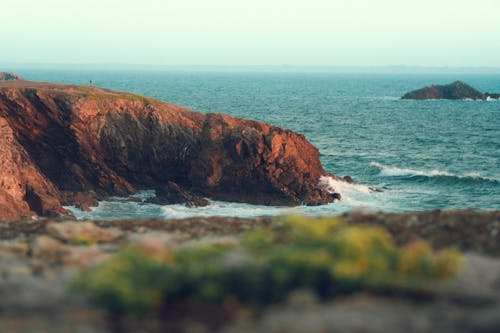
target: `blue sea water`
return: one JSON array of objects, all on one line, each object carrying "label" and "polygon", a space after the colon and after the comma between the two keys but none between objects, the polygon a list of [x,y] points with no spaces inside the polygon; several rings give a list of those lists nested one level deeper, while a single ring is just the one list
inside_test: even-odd
[{"label": "blue sea water", "polygon": [[[135,71],[17,70],[28,80],[86,84],[91,78],[97,86],[137,93],[184,106],[200,112],[218,112],[266,122],[302,133],[320,150],[322,163],[328,172],[352,176],[360,185],[331,184],[344,195],[341,202],[318,207],[305,207],[287,208],[256,206],[215,201],[209,208],[189,209],[179,205],[160,206],[131,203],[104,202],[90,214],[74,210],[79,218],[104,219],[153,216],[175,218],[197,215],[255,216],[285,214],[335,214],[360,207],[393,212],[460,209],[492,210],[500,208],[500,100],[488,101],[412,101],[399,99],[405,92],[432,84],[444,84],[460,79],[485,92],[500,92],[500,75],[440,74],[363,74],[189,71]],[[367,187],[376,187],[383,192],[370,192]],[[147,196],[152,192],[145,192],[138,195]]]}]

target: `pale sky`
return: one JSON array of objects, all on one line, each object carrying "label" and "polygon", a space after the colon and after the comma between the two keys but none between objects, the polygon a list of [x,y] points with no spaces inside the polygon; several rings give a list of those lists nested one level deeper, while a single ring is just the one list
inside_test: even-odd
[{"label": "pale sky", "polygon": [[0,62],[43,63],[91,63],[182,65],[223,65],[234,66],[257,65],[340,66],[386,66],[391,65],[500,67],[500,0],[261,0],[74,0],[0,0],[1,21],[0,36]]}]

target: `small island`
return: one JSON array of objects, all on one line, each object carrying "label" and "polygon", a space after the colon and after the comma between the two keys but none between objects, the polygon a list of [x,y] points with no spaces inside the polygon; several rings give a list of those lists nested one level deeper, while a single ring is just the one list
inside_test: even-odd
[{"label": "small island", "polygon": [[469,85],[461,81],[456,81],[452,83],[444,85],[434,85],[409,92],[402,96],[402,99],[425,100],[445,99],[450,100],[465,100],[463,99],[479,100],[500,99],[500,94],[486,93],[481,92]]}]

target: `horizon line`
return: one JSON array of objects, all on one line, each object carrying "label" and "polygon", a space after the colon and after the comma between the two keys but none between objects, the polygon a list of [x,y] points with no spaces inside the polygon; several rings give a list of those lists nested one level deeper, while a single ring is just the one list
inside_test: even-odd
[{"label": "horizon line", "polygon": [[302,65],[286,64],[274,65],[270,64],[264,65],[244,65],[198,64],[158,64],[122,63],[60,62],[4,62],[0,67],[0,71],[4,70],[8,71],[10,66],[13,69],[24,69],[21,67],[34,68],[42,68],[44,67],[52,69],[59,66],[63,69],[70,69],[77,66],[82,70],[97,69],[105,69],[102,67],[107,67],[111,70],[116,69],[147,69],[151,70],[174,69],[186,70],[190,69],[201,70],[211,70],[215,69],[222,70],[236,70],[240,69],[253,70],[286,70],[291,71],[295,70],[302,71],[308,70],[315,71],[380,71],[426,71],[439,72],[444,71],[449,72],[454,71],[465,72],[463,71],[496,72],[500,72],[500,66],[462,66],[422,65]]}]

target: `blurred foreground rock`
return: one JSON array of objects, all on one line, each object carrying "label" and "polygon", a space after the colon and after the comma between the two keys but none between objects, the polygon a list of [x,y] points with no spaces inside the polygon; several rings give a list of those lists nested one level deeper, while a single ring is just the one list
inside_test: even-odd
[{"label": "blurred foreground rock", "polygon": [[433,288],[427,296],[411,297],[399,294],[378,295],[363,293],[342,297],[323,303],[307,290],[300,290],[291,294],[286,301],[257,312],[239,308],[237,304],[222,305],[233,309],[235,315],[230,318],[220,315],[220,307],[199,306],[199,313],[189,316],[181,309],[168,318],[145,317],[140,320],[129,318],[119,321],[98,310],[86,299],[67,291],[70,281],[83,268],[96,264],[125,245],[131,245],[162,260],[168,259],[172,250],[193,242],[237,244],[240,233],[276,222],[274,218],[247,219],[237,218],[193,218],[181,220],[161,220],[157,219],[84,222],[48,220],[9,222],[0,222],[0,332],[53,333],[80,332],[221,332],[229,333],[254,332],[280,333],[309,332],[316,333],[337,332],[496,332],[500,326],[500,241],[497,230],[500,226],[500,212],[428,212],[404,214],[387,214],[357,211],[343,216],[349,224],[381,225],[392,233],[399,244],[404,244],[418,237],[426,239],[437,248],[452,245],[466,251],[463,268],[456,278]]}]

